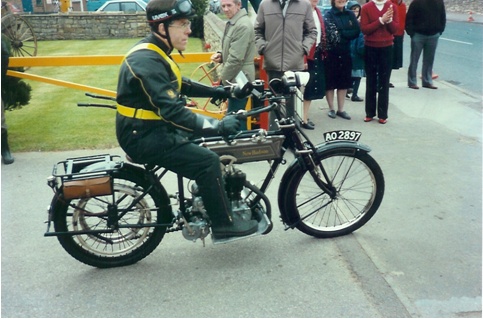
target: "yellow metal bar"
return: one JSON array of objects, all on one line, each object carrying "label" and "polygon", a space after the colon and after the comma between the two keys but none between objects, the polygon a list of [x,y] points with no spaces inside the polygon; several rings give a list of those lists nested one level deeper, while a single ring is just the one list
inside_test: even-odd
[{"label": "yellow metal bar", "polygon": [[8,70],[7,75],[31,80],[38,81],[46,83],[65,87],[75,89],[82,90],[85,92],[90,92],[108,96],[112,97],[116,97],[116,92],[114,91],[84,85],[66,81],[58,80],[50,78],[16,71]]},{"label": "yellow metal bar", "polygon": [[[65,87],[75,89],[81,90],[85,92],[89,92],[116,98],[116,92],[99,88],[73,83],[74,82],[63,81],[41,76],[29,74],[27,73],[8,70],[6,75],[10,76],[32,80],[46,83]],[[197,108],[189,107],[189,109],[195,113],[197,113],[218,119],[223,118],[224,114],[220,113],[212,112]]]},{"label": "yellow metal bar", "polygon": [[[21,57],[10,57],[9,62],[9,67],[29,67],[42,66],[46,67],[59,66],[117,65],[120,65],[125,55],[107,55],[105,56],[65,56]],[[112,97],[116,97],[116,92],[109,90],[99,88],[41,76],[18,71],[8,70],[7,75],[20,78],[47,83],[68,88],[75,89],[107,96]],[[212,53],[184,53],[184,58],[177,54],[172,55],[173,60],[178,63],[205,63],[210,60]],[[223,113],[212,112],[197,108],[189,107],[193,112],[219,119],[223,118]]]},{"label": "yellow metal bar", "polygon": [[[44,67],[53,66],[77,66],[100,65],[120,65],[125,55],[104,55],[102,56],[46,56],[24,57],[11,57],[9,63],[9,67],[25,67],[46,66]],[[184,58],[179,55],[181,54],[172,54],[173,60],[178,63],[204,63],[210,61],[212,53],[184,53]]]}]

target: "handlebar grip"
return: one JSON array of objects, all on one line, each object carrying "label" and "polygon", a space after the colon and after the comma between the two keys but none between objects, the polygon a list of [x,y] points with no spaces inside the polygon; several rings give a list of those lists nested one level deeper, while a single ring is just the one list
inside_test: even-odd
[{"label": "handlebar grip", "polygon": [[269,105],[265,107],[254,109],[244,112],[234,114],[237,119],[240,120],[246,120],[248,117],[257,115],[263,113],[268,112],[278,107],[280,103],[274,102]]}]

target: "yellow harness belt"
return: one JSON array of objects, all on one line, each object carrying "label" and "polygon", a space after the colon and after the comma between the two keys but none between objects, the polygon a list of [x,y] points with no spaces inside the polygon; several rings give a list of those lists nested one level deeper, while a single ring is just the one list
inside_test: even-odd
[{"label": "yellow harness belt", "polygon": [[[175,62],[168,57],[165,52],[155,45],[150,43],[143,43],[136,46],[129,51],[126,55],[124,59],[133,52],[143,49],[148,49],[157,52],[170,66],[172,70],[176,76],[178,84],[178,91],[182,90],[181,89],[182,81],[181,73],[178,67]],[[161,120],[161,117],[153,111],[142,109],[138,109],[125,106],[117,104],[117,109],[118,113],[126,117],[127,117],[145,120]]]},{"label": "yellow harness belt", "polygon": [[117,109],[118,113],[126,117],[139,119],[146,120],[161,120],[161,117],[158,115],[153,111],[143,109],[139,109],[128,107],[118,104],[117,105]]}]

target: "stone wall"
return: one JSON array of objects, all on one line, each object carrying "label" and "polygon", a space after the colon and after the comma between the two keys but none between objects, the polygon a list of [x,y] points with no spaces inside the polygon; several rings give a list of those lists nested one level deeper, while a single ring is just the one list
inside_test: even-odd
[{"label": "stone wall", "polygon": [[220,51],[222,50],[221,41],[223,34],[226,22],[222,20],[213,13],[209,12],[204,17],[204,35],[205,47],[208,51],[213,52]]},{"label": "stone wall", "polygon": [[150,32],[146,21],[144,13],[132,14],[125,14],[119,13],[115,14],[109,13],[71,13],[65,14],[60,13],[54,14],[42,14],[22,15],[32,26],[36,35],[38,40],[88,40],[112,38],[126,38],[143,37]]},{"label": "stone wall", "polygon": [[[144,13],[133,14],[111,13],[88,13],[90,12],[81,13],[71,12],[66,14],[59,13],[51,14],[32,14],[23,16],[32,26],[36,35],[38,40],[87,40],[113,38],[128,38],[143,37],[150,32],[149,28],[146,22]],[[214,14],[210,12],[204,16],[204,26],[205,42],[211,45],[209,51],[214,51],[221,50],[221,39],[225,25],[225,23]]]}]

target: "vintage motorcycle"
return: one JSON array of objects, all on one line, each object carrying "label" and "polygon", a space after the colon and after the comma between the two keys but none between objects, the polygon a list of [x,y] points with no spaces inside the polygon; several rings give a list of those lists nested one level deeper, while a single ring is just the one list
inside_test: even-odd
[{"label": "vintage motorcycle", "polygon": [[[281,78],[272,80],[268,88],[264,88],[264,81],[238,83],[232,87],[235,96],[251,94],[261,101],[261,106],[236,116],[244,118],[271,111],[278,129],[267,131],[262,129],[242,132],[235,136],[200,138],[192,141],[219,154],[226,189],[234,214],[243,219],[255,219],[259,225],[257,233],[247,236],[266,235],[272,230],[272,210],[270,200],[265,194],[279,166],[287,164],[284,156],[289,149],[295,157],[283,173],[278,190],[278,205],[281,219],[287,230],[295,228],[313,237],[328,238],[350,234],[368,222],[376,212],[383,198],[385,185],[382,169],[369,154],[371,148],[358,142],[362,133],[354,131],[336,131],[324,133],[325,142],[315,145],[300,128],[295,116],[287,115],[286,101],[297,96],[298,89],[304,82],[298,73],[288,72]],[[126,161],[115,155],[103,154],[84,157],[69,158],[55,164],[47,183],[55,193],[49,207],[46,236],[56,236],[61,245],[71,256],[88,265],[103,268],[131,265],[148,256],[159,244],[166,233],[181,231],[184,238],[193,241],[200,239],[203,243],[210,234],[210,219],[206,213],[196,183],[177,175],[177,191],[170,195],[163,184],[168,170],[163,167]],[[259,186],[249,182],[239,163],[267,162],[266,175]],[[218,239],[211,237],[214,243],[226,243],[239,238]],[[257,166],[260,175],[263,166]],[[105,106],[100,103],[88,106]],[[54,231],[49,230],[53,222]]]}]

